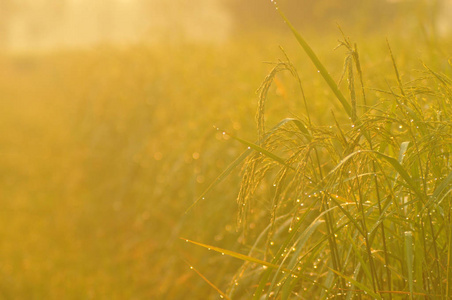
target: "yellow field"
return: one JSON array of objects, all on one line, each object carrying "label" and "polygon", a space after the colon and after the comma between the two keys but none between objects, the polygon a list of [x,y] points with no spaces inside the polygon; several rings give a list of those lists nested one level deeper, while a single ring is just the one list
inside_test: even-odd
[{"label": "yellow field", "polygon": [[[240,186],[240,167],[235,170],[185,215],[186,210],[208,186],[246,147],[222,134],[223,130],[251,142],[257,139],[255,119],[258,98],[255,92],[273,65],[264,63],[286,59],[277,46],[282,45],[299,71],[314,123],[334,125],[330,112],[340,106],[328,100],[333,95],[299,47],[290,37],[269,35],[265,38],[251,38],[239,38],[221,46],[171,45],[158,47],[136,46],[121,50],[106,47],[88,51],[65,51],[36,55],[4,55],[0,57],[0,162],[1,173],[0,224],[0,298],[9,299],[209,299],[218,297],[218,293],[188,267],[190,263],[222,290],[229,283],[242,262],[237,259],[211,253],[202,248],[180,241],[182,237],[244,253],[249,249],[251,243],[239,244],[243,237],[236,231],[237,211],[236,197]],[[287,72],[279,74],[270,89],[266,112],[268,128],[283,118],[305,115],[304,106],[295,79]],[[384,38],[378,37],[371,41],[358,40],[366,83],[378,89],[397,85]],[[391,44],[405,83],[412,79],[412,68],[422,69],[422,64],[415,58],[420,57],[433,68],[452,73],[446,57],[451,53],[445,45],[433,50],[429,45],[420,46],[414,51],[400,39]],[[338,36],[313,39],[312,44],[336,81],[341,77],[344,49],[333,51]],[[378,95],[370,99],[372,106],[379,101],[378,93],[369,91]],[[344,82],[341,87],[345,93],[347,86]]]}]

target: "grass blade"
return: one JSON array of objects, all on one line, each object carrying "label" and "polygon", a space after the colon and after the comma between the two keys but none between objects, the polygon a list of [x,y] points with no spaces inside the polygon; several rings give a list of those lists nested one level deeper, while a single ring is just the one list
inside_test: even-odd
[{"label": "grass blade", "polygon": [[308,130],[304,123],[299,120],[295,119],[290,119],[304,135],[309,141],[312,141],[312,136]]},{"label": "grass blade", "polygon": [[359,288],[370,296],[374,298],[372,299],[382,299],[382,297],[378,294],[374,292],[373,292],[372,288],[370,288],[366,286],[360,282],[356,280],[330,268],[330,270],[354,285]]},{"label": "grass blade", "polygon": [[394,168],[398,173],[405,181],[415,193],[418,198],[419,196],[419,199],[424,199],[423,195],[417,187],[414,181],[398,160],[392,157],[386,155],[377,151],[374,151],[370,150],[365,152],[370,152],[374,153],[384,159],[394,167]]},{"label": "grass blade", "polygon": [[414,259],[413,242],[413,233],[410,231],[406,231],[404,237],[405,235],[405,247],[406,261],[408,273],[408,280],[410,295],[410,299],[413,299],[413,291],[414,293],[413,284],[413,263]]},{"label": "grass blade", "polygon": [[[281,266],[274,264],[271,263],[255,258],[239,253],[229,250],[197,242],[188,239],[182,238],[180,238],[180,239],[198,246],[200,246],[209,250],[212,250],[222,254],[222,255],[226,255],[239,259],[243,261],[246,261],[268,267],[268,268],[277,269]],[[285,268],[284,267],[284,271],[292,273],[292,271]]]},{"label": "grass blade", "polygon": [[[309,225],[301,234],[293,247],[295,250],[292,255],[292,259],[290,261],[288,265],[288,269],[293,269],[298,262],[298,258],[300,255],[301,251],[305,245],[309,238],[316,230],[318,226],[325,222],[319,219]],[[296,280],[295,278],[289,278],[284,284],[282,288],[282,299],[288,299],[291,290],[292,282]]]},{"label": "grass blade", "polygon": [[429,200],[425,206],[422,210],[423,211],[431,205],[432,203],[433,202],[438,199],[441,194],[452,181],[452,171],[438,186],[433,193]]},{"label": "grass blade", "polygon": [[200,200],[204,199],[205,195],[209,193],[212,189],[224,180],[239,164],[243,162],[248,155],[253,151],[249,149],[245,151],[238,157],[220,174],[207,188],[186,210],[185,213],[186,215]]},{"label": "grass blade", "polygon": [[[349,117],[353,117],[352,110],[350,105],[342,93],[339,89],[337,85],[328,72],[315,53],[306,41],[302,37],[299,33],[290,22],[281,10],[276,6],[277,10],[285,22],[288,26],[299,43],[316,67],[321,75],[327,83],[328,85],[342,105]],[[355,119],[351,121],[356,121]]]},{"label": "grass blade", "polygon": [[270,158],[279,163],[293,170],[295,169],[292,166],[288,165],[284,159],[273,153],[272,153],[256,144],[247,141],[237,137],[230,134],[228,134],[230,137],[245,145],[254,150],[265,155]]},{"label": "grass blade", "polygon": [[410,142],[408,141],[406,142],[401,143],[399,154],[398,160],[401,165],[403,161],[403,159],[404,157]]},{"label": "grass blade", "polygon": [[186,262],[190,267],[190,269],[194,271],[196,273],[209,285],[214,289],[221,295],[223,299],[230,300],[231,300],[229,297],[216,286],[203,275],[196,269],[190,264],[187,262]]},{"label": "grass blade", "polygon": [[[247,149],[228,166],[206,189],[186,210],[185,213],[186,214],[200,201],[216,186],[220,183],[239,165],[243,162],[250,153],[252,153],[252,149]],[[271,129],[269,133],[273,132],[282,126],[289,122],[293,122],[306,137],[310,141],[312,140],[312,136],[309,132],[305,125],[300,121],[296,119],[292,118],[286,118],[278,123],[278,124]],[[289,168],[294,169],[290,165]],[[231,136],[232,138],[236,139],[235,137]],[[264,137],[267,138],[268,134]]]}]

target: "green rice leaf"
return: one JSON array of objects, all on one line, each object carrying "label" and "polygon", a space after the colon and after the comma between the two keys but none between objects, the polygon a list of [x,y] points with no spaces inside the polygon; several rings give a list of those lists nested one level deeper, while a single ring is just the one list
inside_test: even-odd
[{"label": "green rice leaf", "polygon": [[347,241],[349,242],[353,249],[354,253],[358,259],[360,263],[360,266],[364,272],[367,277],[367,278],[371,279],[372,278],[372,274],[368,264],[365,260],[361,253],[362,252],[358,245],[354,242],[357,240],[355,235],[355,237],[354,237],[347,235]]},{"label": "green rice leaf", "polygon": [[301,251],[311,235],[315,232],[319,225],[323,224],[325,221],[321,219],[317,219],[309,225],[300,235],[297,240],[294,247],[296,249],[293,253],[292,259],[291,260],[288,265],[289,269],[293,268],[298,262],[298,258],[301,252]]},{"label": "green rice leaf", "polygon": [[[337,85],[328,72],[315,53],[306,41],[302,37],[299,33],[290,22],[281,10],[277,7],[276,7],[279,13],[292,32],[295,37],[310,59],[315,65],[319,72],[342,105],[349,117],[353,116],[351,107],[342,93],[339,89]],[[351,121],[356,121],[355,119]]]},{"label": "green rice leaf", "polygon": [[227,300],[231,300],[228,296],[215,285],[210,281],[201,273],[190,264],[187,262],[186,262],[190,267],[190,269],[194,271],[196,273],[209,285],[219,293],[222,297],[223,298]]},{"label": "green rice leaf", "polygon": [[238,157],[219,175],[207,188],[186,210],[185,213],[186,214],[200,201],[205,198],[206,194],[208,194],[211,190],[225,179],[237,166],[241,164],[252,151],[252,150],[248,149],[245,151]]},{"label": "green rice leaf", "polygon": [[364,236],[365,234],[362,229],[360,225],[358,223],[355,216],[354,218],[344,207],[343,209],[342,205],[336,200],[342,198],[337,195],[330,195],[330,198],[336,205],[347,217],[354,225],[361,235]]},{"label": "green rice leaf", "polygon": [[291,120],[297,127],[305,136],[309,141],[312,141],[312,136],[308,130],[304,123],[299,120],[295,119],[291,119]]},{"label": "green rice leaf", "polygon": [[[209,250],[212,250],[222,254],[222,255],[226,255],[239,259],[243,261],[246,261],[268,267],[269,268],[276,269],[280,268],[280,266],[255,258],[239,253],[229,250],[209,245],[183,238],[180,238],[180,239],[192,244],[200,246]],[[291,272],[291,271],[285,268],[283,268],[284,271],[292,273]]]},{"label": "green rice leaf", "polygon": [[403,142],[400,147],[399,155],[398,160],[399,163],[402,164],[403,160],[404,157],[410,142],[408,140],[407,142]]},{"label": "green rice leaf", "polygon": [[452,189],[446,189],[448,185],[452,183],[452,171],[437,187],[427,202],[420,211],[420,213],[422,213],[426,210],[430,208],[434,203],[436,206],[441,203],[448,194],[452,193]]},{"label": "green rice leaf", "polygon": [[265,155],[266,156],[290,169],[295,170],[294,167],[293,167],[286,163],[285,159],[267,150],[256,144],[242,139],[234,136],[230,134],[228,134],[230,137],[236,140],[254,150]]},{"label": "green rice leaf", "polygon": [[358,281],[352,278],[341,273],[330,268],[329,268],[331,271],[335,273],[339,276],[350,282],[354,285],[359,288],[370,296],[374,298],[372,299],[382,299],[382,297],[378,294],[376,293],[370,288]]},{"label": "green rice leaf", "polygon": [[439,197],[443,192],[446,188],[446,187],[452,183],[452,171],[438,186],[433,193],[430,200],[429,201],[429,205],[430,203],[431,202],[436,200],[434,199],[438,199]]},{"label": "green rice leaf", "polygon": [[404,180],[414,192],[419,199],[424,199],[423,195],[417,187],[414,181],[408,173],[400,163],[399,161],[392,157],[386,155],[377,151],[369,150],[364,151],[367,152],[371,152],[382,158],[392,165],[397,172]]},{"label": "green rice leaf", "polygon": [[[248,155],[252,153],[252,149],[247,149],[229,165],[207,188],[186,210],[185,213],[186,214],[200,201],[205,198],[206,195],[216,186],[229,176],[232,171],[245,160]],[[273,132],[284,125],[289,122],[293,122],[308,139],[311,140],[312,136],[302,122],[296,119],[292,118],[286,118],[281,121],[275,126],[271,129],[269,133]],[[267,133],[266,138],[269,137]]]},{"label": "green rice leaf", "polygon": [[410,230],[404,233],[405,248],[406,262],[408,274],[408,281],[410,293],[410,299],[413,299],[413,294],[414,290],[413,285],[413,263],[414,259],[413,240],[413,234]]}]

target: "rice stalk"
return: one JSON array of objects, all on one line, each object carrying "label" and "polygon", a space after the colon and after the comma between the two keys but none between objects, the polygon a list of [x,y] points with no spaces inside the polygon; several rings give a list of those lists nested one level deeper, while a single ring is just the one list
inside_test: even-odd
[{"label": "rice stalk", "polygon": [[[331,124],[314,124],[306,104],[307,117],[284,119],[270,131],[265,130],[265,106],[272,81],[277,72],[289,69],[297,85],[302,85],[296,70],[285,53],[286,63],[279,62],[270,72],[259,91],[259,100],[257,114],[258,140],[255,144],[233,137],[250,150],[242,168],[242,180],[238,197],[238,222],[245,233],[253,226],[256,230],[242,241],[245,245],[254,239],[248,257],[234,252],[222,252],[245,261],[233,280],[247,284],[253,291],[253,299],[290,298],[302,295],[319,295],[324,298],[352,299],[370,297],[378,299],[406,296],[413,299],[419,296],[444,298],[450,296],[451,232],[450,204],[452,199],[452,165],[450,159],[452,152],[452,126],[450,102],[451,81],[444,75],[426,68],[428,75],[403,84],[394,55],[388,44],[399,92],[395,93],[388,84],[388,90],[373,90],[385,95],[385,101],[377,101],[377,96],[365,93],[363,71],[356,45],[343,35],[344,39],[340,44],[348,50],[344,65],[344,76],[347,80],[351,106],[346,100],[312,49],[280,12],[298,41],[343,106],[343,111],[332,112]],[[364,109],[358,114],[359,101],[355,81],[359,81]],[[338,120],[345,115],[352,119],[352,124],[341,124]],[[230,297],[243,295],[243,290],[231,289]],[[257,263],[267,268],[256,268]]]}]

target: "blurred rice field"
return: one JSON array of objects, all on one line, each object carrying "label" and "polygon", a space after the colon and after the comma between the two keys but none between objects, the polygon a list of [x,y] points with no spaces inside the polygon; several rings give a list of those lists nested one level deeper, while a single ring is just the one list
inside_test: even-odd
[{"label": "blurred rice field", "polygon": [[[182,48],[157,49],[139,46],[125,50],[106,48],[83,52],[58,52],[45,55],[2,56],[0,64],[1,116],[2,129],[0,154],[2,195],[1,206],[2,218],[0,252],[3,283],[0,289],[5,298],[105,298],[145,298],[168,293],[174,288],[169,283],[179,280],[179,285],[187,284],[190,278],[180,277],[181,259],[174,261],[174,246],[180,234],[202,231],[204,225],[212,221],[219,232],[234,219],[234,180],[220,191],[214,201],[205,203],[210,214],[195,211],[186,217],[183,213],[206,186],[240,151],[238,145],[230,144],[214,131],[213,124],[235,131],[254,133],[254,92],[267,68],[261,63],[266,53],[258,53],[257,63],[240,64],[247,60],[243,51],[256,51],[239,46],[228,46],[231,51],[221,51],[217,48],[187,45]],[[217,235],[208,230],[203,235]],[[185,53],[196,53],[188,58]],[[182,289],[173,293],[186,293]],[[166,284],[160,280],[166,277]]]}]

